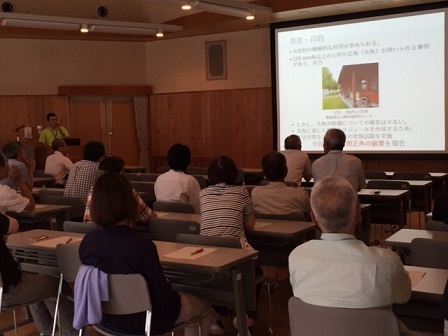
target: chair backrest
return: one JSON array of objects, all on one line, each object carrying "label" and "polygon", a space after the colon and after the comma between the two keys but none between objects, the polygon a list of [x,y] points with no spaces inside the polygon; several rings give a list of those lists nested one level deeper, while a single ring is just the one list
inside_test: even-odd
[{"label": "chair backrest", "polygon": [[82,199],[82,198],[77,197],[59,196],[47,196],[48,204],[63,205],[69,205],[72,207],[69,212],[69,216],[71,220],[75,219],[78,220],[82,220],[84,215],[85,209],[85,205]]},{"label": "chair backrest", "polygon": [[238,168],[237,171],[237,177],[235,181],[235,185],[244,185],[245,181],[245,177],[244,172],[242,169]]},{"label": "chair backrest", "polygon": [[33,177],[44,177],[53,178],[55,177],[51,174],[45,173],[44,170],[34,170],[33,175]]},{"label": "chair backrest", "polygon": [[161,174],[166,172],[170,170],[171,169],[167,166],[159,166],[157,169],[157,173]]},{"label": "chair backrest", "polygon": [[156,211],[166,212],[185,213],[195,213],[195,210],[193,206],[189,204],[177,202],[157,201],[156,200],[153,204],[153,210]]},{"label": "chair backrest", "polygon": [[158,218],[151,218],[149,227],[150,231],[150,235],[153,240],[166,241],[176,242],[176,236],[180,233],[184,233],[199,234],[200,227],[199,223],[194,221],[182,220],[177,220]]},{"label": "chair backrest", "polygon": [[406,190],[410,190],[411,188],[409,183],[405,181],[384,180],[372,180],[367,183],[367,189],[385,189]]},{"label": "chair backrest", "polygon": [[207,187],[207,181],[205,177],[206,176],[200,175],[192,175],[198,182],[201,189],[203,189]]},{"label": "chair backrest", "polygon": [[140,173],[139,179],[140,181],[151,182],[156,182],[157,178],[161,175],[160,174],[152,173],[142,173],[141,175]]},{"label": "chair backrest", "polygon": [[300,213],[277,214],[264,214],[256,212],[254,212],[255,218],[270,219],[284,220],[301,221],[308,221],[304,214]]},{"label": "chair backrest", "polygon": [[222,247],[237,248],[241,249],[240,239],[231,237],[205,236],[195,234],[181,233],[176,236],[176,241],[180,243],[184,243],[198,245],[205,245]]},{"label": "chair backrest", "polygon": [[411,251],[411,264],[414,266],[428,267],[433,268],[444,269],[448,269],[448,241],[439,241],[431,239],[421,238],[416,238],[411,241],[410,249]]},{"label": "chair backrest", "polygon": [[439,221],[430,220],[425,224],[425,228],[426,230],[435,231],[448,231],[448,224],[444,223],[445,222]]},{"label": "chair backrest", "polygon": [[322,335],[343,336],[352,335],[375,336],[396,336],[400,335],[398,321],[396,317],[390,308],[349,309],[345,308],[324,307],[308,304],[296,297],[290,297],[288,304],[291,336],[309,336]]},{"label": "chair backrest", "polygon": [[368,179],[388,179],[386,172],[382,171],[365,171],[365,178]]},{"label": "chair backrest", "polygon": [[186,173],[190,175],[207,175],[208,167],[189,167],[186,169]]},{"label": "chair backrest", "polygon": [[60,272],[64,275],[64,279],[70,283],[74,283],[79,269],[81,265],[81,262],[79,258],[79,245],[73,244],[58,244],[56,247],[56,253],[57,261]]},{"label": "chair backrest", "polygon": [[154,182],[153,182],[132,181],[131,180],[131,184],[134,189],[140,192],[144,192],[145,193],[141,195],[142,200],[149,206],[153,205],[152,204],[156,199],[154,189]]},{"label": "chair backrest", "polygon": [[396,172],[392,175],[392,179],[397,180],[432,180],[432,178],[430,174],[425,172]]},{"label": "chair backrest", "polygon": [[129,181],[139,181],[140,179],[138,174],[134,173],[124,173],[124,175],[127,179]]},{"label": "chair backrest", "polygon": [[45,204],[49,204],[48,201],[48,197],[51,196],[63,196],[64,190],[65,189],[46,188],[42,188],[44,189],[39,190],[39,199],[40,203]]},{"label": "chair backrest", "polygon": [[87,233],[97,228],[96,224],[92,222],[82,222],[68,221],[64,221],[63,224],[63,231],[68,232],[83,233]]}]

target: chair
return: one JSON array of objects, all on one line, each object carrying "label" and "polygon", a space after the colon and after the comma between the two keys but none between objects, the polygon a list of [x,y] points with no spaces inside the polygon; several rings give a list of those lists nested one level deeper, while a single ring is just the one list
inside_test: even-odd
[{"label": "chair", "polygon": [[141,196],[142,200],[150,207],[152,207],[152,205],[156,199],[154,189],[154,183],[152,182],[132,181],[131,180],[131,184],[133,188],[139,192],[144,192]]},{"label": "chair", "polygon": [[139,179],[140,181],[151,182],[156,182],[157,178],[161,175],[160,174],[152,173],[141,173]]},{"label": "chair", "polygon": [[[238,238],[228,237],[220,237],[195,235],[191,234],[179,233],[176,238],[176,242],[197,245],[204,245],[221,247],[236,248],[241,249],[241,243]],[[269,330],[271,335],[273,335],[272,326],[271,303],[270,286],[268,281],[266,280],[266,276],[264,275],[256,276],[254,283],[258,284],[263,282],[266,284],[268,296],[268,302]]]},{"label": "chair", "polygon": [[167,166],[159,166],[157,169],[157,173],[161,174],[166,172],[170,170],[171,169]]},{"label": "chair", "polygon": [[[425,198],[424,191],[416,189],[412,189],[412,204],[411,211],[422,212],[426,214],[431,211],[431,206],[430,202],[425,202]],[[432,175],[426,172],[395,172],[392,176],[392,180],[407,180],[428,181],[432,181]],[[419,229],[421,226],[421,219],[419,215]],[[430,199],[433,195],[428,195]]]},{"label": "chair", "polygon": [[392,179],[397,180],[427,180],[431,181],[432,179],[431,174],[424,172],[396,172],[392,175]]},{"label": "chair", "polygon": [[157,212],[157,211],[164,212],[186,213],[195,213],[195,210],[193,206],[189,204],[185,203],[175,202],[159,201],[155,201],[153,204],[153,210]]},{"label": "chair", "polygon": [[[146,311],[145,330],[145,335],[150,336],[151,325],[152,307],[150,295],[146,280],[141,274],[109,274],[109,301],[102,302],[102,309],[103,313],[118,315],[124,315],[137,313]],[[101,334],[109,336],[120,335],[119,333],[115,333],[99,324],[96,324],[91,326]]]},{"label": "chair", "polygon": [[306,303],[296,297],[290,297],[288,304],[291,336],[309,336],[324,335],[343,336],[352,335],[375,336],[400,336],[398,321],[391,309],[387,308],[352,309],[346,308],[324,307]]},{"label": "chair", "polygon": [[237,176],[235,181],[235,185],[244,185],[245,183],[245,178],[244,171],[242,169],[238,168],[237,171]]},{"label": "chair", "polygon": [[63,224],[63,231],[68,232],[83,233],[87,233],[97,228],[96,224],[92,222],[82,222],[68,221],[64,221]]},{"label": "chair", "polygon": [[[389,201],[385,200],[382,204],[378,203],[372,204],[372,209],[371,214],[373,223],[384,224],[389,224],[397,222],[400,222],[399,218],[400,216],[406,218],[406,213],[410,214],[411,204],[411,197],[407,195],[405,203],[405,209],[403,209],[404,214],[394,214],[393,210],[395,206]],[[409,183],[405,181],[383,180],[370,180],[367,184],[367,189],[387,189],[402,190],[406,190],[410,191],[411,187]]]},{"label": "chair", "polygon": [[416,238],[411,241],[410,249],[411,253],[411,265],[416,266],[443,269],[448,269],[448,241],[439,241],[431,239],[421,238]]},{"label": "chair", "polygon": [[46,188],[42,188],[44,189],[39,190],[39,202],[43,204],[49,204],[48,201],[48,197],[51,196],[63,196],[64,190],[65,189]]},{"label": "chair", "polygon": [[186,173],[190,175],[207,175],[208,167],[189,167],[186,169]]},{"label": "chair", "polygon": [[84,216],[85,209],[85,205],[82,199],[78,197],[56,196],[48,196],[47,198],[48,204],[63,205],[68,205],[72,207],[69,211],[69,214],[70,220],[78,221],[82,221]]},{"label": "chair", "polygon": [[33,177],[42,177],[53,178],[55,177],[51,174],[45,173],[44,170],[34,170],[33,175]]},{"label": "chair", "polygon": [[266,214],[255,212],[254,211],[255,218],[270,219],[282,220],[303,221],[309,221],[304,214],[300,213],[277,214]]},{"label": "chair", "polygon": [[139,181],[140,179],[138,174],[134,173],[124,173],[124,175],[128,181]]},{"label": "chair", "polygon": [[[59,314],[59,309],[60,297],[62,293],[62,288],[64,280],[73,285],[75,282],[78,271],[81,265],[81,262],[79,258],[79,245],[71,244],[58,244],[56,247],[56,253],[57,263],[59,268],[60,274],[60,278],[56,302],[55,314],[54,319],[52,336],[55,336],[56,324],[57,318]],[[73,296],[68,298],[73,301]]]},{"label": "chair", "polygon": [[176,236],[180,233],[184,233],[199,234],[200,224],[194,221],[182,220],[177,220],[158,218],[151,218],[149,227],[150,235],[153,240],[176,242]]},{"label": "chair", "polygon": [[386,172],[382,171],[365,171],[365,178],[368,179],[382,179],[387,180],[388,178]]},{"label": "chair", "polygon": [[439,221],[430,220],[425,224],[425,228],[426,230],[435,231],[448,231],[448,224],[444,223],[445,222]]},{"label": "chair", "polygon": [[202,175],[192,175],[198,182],[201,189],[203,189],[207,187],[207,182],[206,178]]},{"label": "chair", "polygon": [[[32,321],[33,320],[29,321],[29,317],[28,319],[27,317],[25,322],[17,323],[16,312],[16,310],[20,309],[25,308],[29,305],[35,303],[39,302],[38,301],[26,302],[28,303],[5,307],[2,306],[3,290],[3,281],[0,273],[0,310],[1,312],[12,311],[13,313],[13,320],[14,326],[15,336],[18,336],[18,327],[20,326],[28,323]],[[6,330],[2,328],[2,331],[8,331]]]}]

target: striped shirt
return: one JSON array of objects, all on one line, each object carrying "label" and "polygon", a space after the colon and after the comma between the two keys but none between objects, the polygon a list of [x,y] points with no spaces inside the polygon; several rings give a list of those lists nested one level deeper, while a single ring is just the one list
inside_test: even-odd
[{"label": "striped shirt", "polygon": [[201,190],[199,195],[201,211],[201,223],[200,234],[208,236],[223,236],[240,238],[245,236],[244,229],[244,216],[251,214],[253,211],[253,206],[252,201],[246,188],[241,186],[229,186],[225,184],[217,184]]}]

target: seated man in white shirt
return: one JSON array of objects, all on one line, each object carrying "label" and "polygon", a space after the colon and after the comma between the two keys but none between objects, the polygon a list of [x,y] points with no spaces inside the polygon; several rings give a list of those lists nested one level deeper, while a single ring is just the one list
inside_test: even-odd
[{"label": "seated man in white shirt", "polygon": [[64,188],[64,181],[69,173],[73,166],[73,162],[66,156],[68,153],[66,144],[63,139],[57,139],[53,141],[52,146],[54,153],[50,155],[46,158],[45,168],[44,173],[54,175],[56,187]]},{"label": "seated man in white shirt", "polygon": [[347,308],[362,308],[385,307],[390,306],[394,303],[404,303],[408,301],[411,295],[411,281],[397,254],[387,249],[375,247],[369,247],[354,237],[354,229],[360,218],[360,208],[357,202],[357,196],[352,186],[343,176],[329,176],[321,180],[314,185],[311,195],[311,217],[313,221],[322,231],[321,240],[312,240],[297,247],[289,256],[290,281],[292,286],[294,296],[307,303],[320,306]]},{"label": "seated man in white shirt", "polygon": [[191,204],[194,208],[196,213],[200,213],[199,198],[200,187],[198,181],[192,176],[185,173],[191,159],[191,152],[188,146],[181,144],[175,144],[169,149],[167,159],[170,170],[157,178],[154,187],[155,194],[157,201],[177,202]]},{"label": "seated man in white shirt", "polygon": [[282,215],[296,213],[301,213],[306,219],[309,215],[310,207],[309,193],[297,187],[289,187],[284,183],[284,179],[288,172],[287,163],[284,155],[279,152],[271,152],[263,157],[262,162],[263,173],[269,182],[267,185],[253,188],[251,195],[255,212],[262,214],[267,214]]},{"label": "seated man in white shirt", "polygon": [[26,185],[23,179],[19,169],[17,166],[9,166],[7,160],[3,154],[0,154],[0,179],[8,177],[15,182],[20,190],[20,193],[6,185],[0,185],[0,212],[4,214],[8,211],[19,212],[26,210],[35,210],[35,203],[31,192]]},{"label": "seated man in white shirt", "polygon": [[290,182],[296,182],[300,186],[302,182],[302,176],[306,181],[310,181],[312,177],[312,173],[311,164],[309,158],[307,154],[301,150],[302,146],[301,140],[298,135],[293,134],[284,139],[284,144],[285,150],[280,152],[285,156],[287,162],[288,172],[285,178],[285,181]]}]

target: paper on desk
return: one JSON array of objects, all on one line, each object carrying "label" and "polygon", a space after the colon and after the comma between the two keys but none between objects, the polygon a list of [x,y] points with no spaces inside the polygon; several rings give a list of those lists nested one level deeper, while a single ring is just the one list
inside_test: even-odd
[{"label": "paper on desk", "polygon": [[164,217],[169,215],[169,213],[157,213],[157,217],[160,218]]},{"label": "paper on desk", "polygon": [[[192,246],[194,247],[185,247],[178,250],[165,255],[163,256],[171,258],[184,259],[193,260],[204,256],[217,250],[216,248],[212,248],[202,247]],[[199,253],[193,255],[191,254],[198,250],[203,248],[203,251]]]},{"label": "paper on desk", "polygon": [[268,222],[256,221],[255,223],[255,227],[253,228],[258,229],[263,228],[263,227],[271,225],[273,223]]},{"label": "paper on desk", "polygon": [[409,275],[411,280],[411,284],[412,288],[415,288],[426,273],[427,272],[421,271],[408,270]]},{"label": "paper on desk", "polygon": [[35,204],[35,208],[43,208],[47,206],[44,204]]},{"label": "paper on desk", "polygon": [[81,241],[83,237],[79,237],[61,236],[63,237],[45,239],[31,244],[31,245],[36,246],[55,248],[59,244],[66,244],[69,240],[69,244],[77,243]]}]

